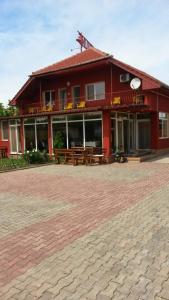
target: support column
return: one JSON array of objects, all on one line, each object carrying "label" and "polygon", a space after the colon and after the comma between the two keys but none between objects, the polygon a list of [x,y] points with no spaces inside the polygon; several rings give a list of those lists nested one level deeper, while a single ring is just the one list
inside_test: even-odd
[{"label": "support column", "polygon": [[48,116],[48,144],[49,154],[51,158],[52,156],[53,150],[52,147],[53,149],[52,136],[52,127],[51,116]]},{"label": "support column", "polygon": [[151,149],[154,150],[158,150],[159,144],[158,146],[159,135],[158,131],[159,125],[159,121],[158,112],[155,112],[151,113]]},{"label": "support column", "polygon": [[103,125],[103,148],[106,148],[107,149],[106,154],[106,156],[109,160],[111,157],[112,148],[111,133],[111,124],[110,111],[103,111],[102,117],[104,118],[102,119]]},{"label": "support column", "polygon": [[21,118],[21,128],[20,132],[21,136],[21,151],[23,154],[25,150],[24,147],[24,120],[25,119]]}]

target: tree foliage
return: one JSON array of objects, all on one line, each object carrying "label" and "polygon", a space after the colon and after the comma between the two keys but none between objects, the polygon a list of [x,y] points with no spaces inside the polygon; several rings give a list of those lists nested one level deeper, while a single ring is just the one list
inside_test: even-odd
[{"label": "tree foliage", "polygon": [[17,116],[18,114],[17,108],[15,106],[11,106],[8,104],[6,108],[3,103],[0,103],[0,114],[1,118],[3,116]]}]

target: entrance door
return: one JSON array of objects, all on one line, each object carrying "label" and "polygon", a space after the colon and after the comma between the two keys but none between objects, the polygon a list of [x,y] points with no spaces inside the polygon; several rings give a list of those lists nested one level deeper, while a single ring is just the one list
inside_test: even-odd
[{"label": "entrance door", "polygon": [[118,129],[117,127],[118,133],[118,149],[119,149],[123,148],[126,153],[130,152],[129,151],[129,141],[130,143],[129,136],[129,120],[125,119],[121,119],[123,120],[118,120]]},{"label": "entrance door", "polygon": [[117,128],[118,134],[118,149],[121,149],[119,148],[124,147],[124,132],[123,128],[124,130],[123,125],[123,120],[118,120],[117,126],[118,124]]},{"label": "entrance door", "polygon": [[113,152],[119,149],[123,148],[126,153],[128,153],[133,149],[134,145],[134,121],[133,119],[131,120],[126,117],[128,116],[121,117],[121,115],[118,119],[118,117],[111,120],[111,124],[112,140],[112,148]]},{"label": "entrance door", "polygon": [[140,149],[150,149],[150,120],[138,120],[137,123],[137,148]]}]

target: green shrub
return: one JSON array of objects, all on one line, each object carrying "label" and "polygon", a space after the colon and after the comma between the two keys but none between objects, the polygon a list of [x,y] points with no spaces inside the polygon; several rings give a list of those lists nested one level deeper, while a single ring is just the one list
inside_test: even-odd
[{"label": "green shrub", "polygon": [[59,131],[57,131],[54,137],[53,146],[54,148],[61,149],[64,147],[64,138],[61,132]]},{"label": "green shrub", "polygon": [[26,151],[23,155],[23,157],[28,163],[33,164],[38,164],[45,163],[49,161],[49,157],[47,152],[45,151],[34,150],[30,151]]}]

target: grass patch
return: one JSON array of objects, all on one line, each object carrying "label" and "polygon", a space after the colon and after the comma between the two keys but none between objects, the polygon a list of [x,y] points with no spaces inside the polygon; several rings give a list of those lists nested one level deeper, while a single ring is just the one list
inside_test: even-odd
[{"label": "grass patch", "polygon": [[14,169],[20,168],[24,168],[28,166],[29,164],[25,159],[21,158],[4,158],[0,159],[0,171]]}]

